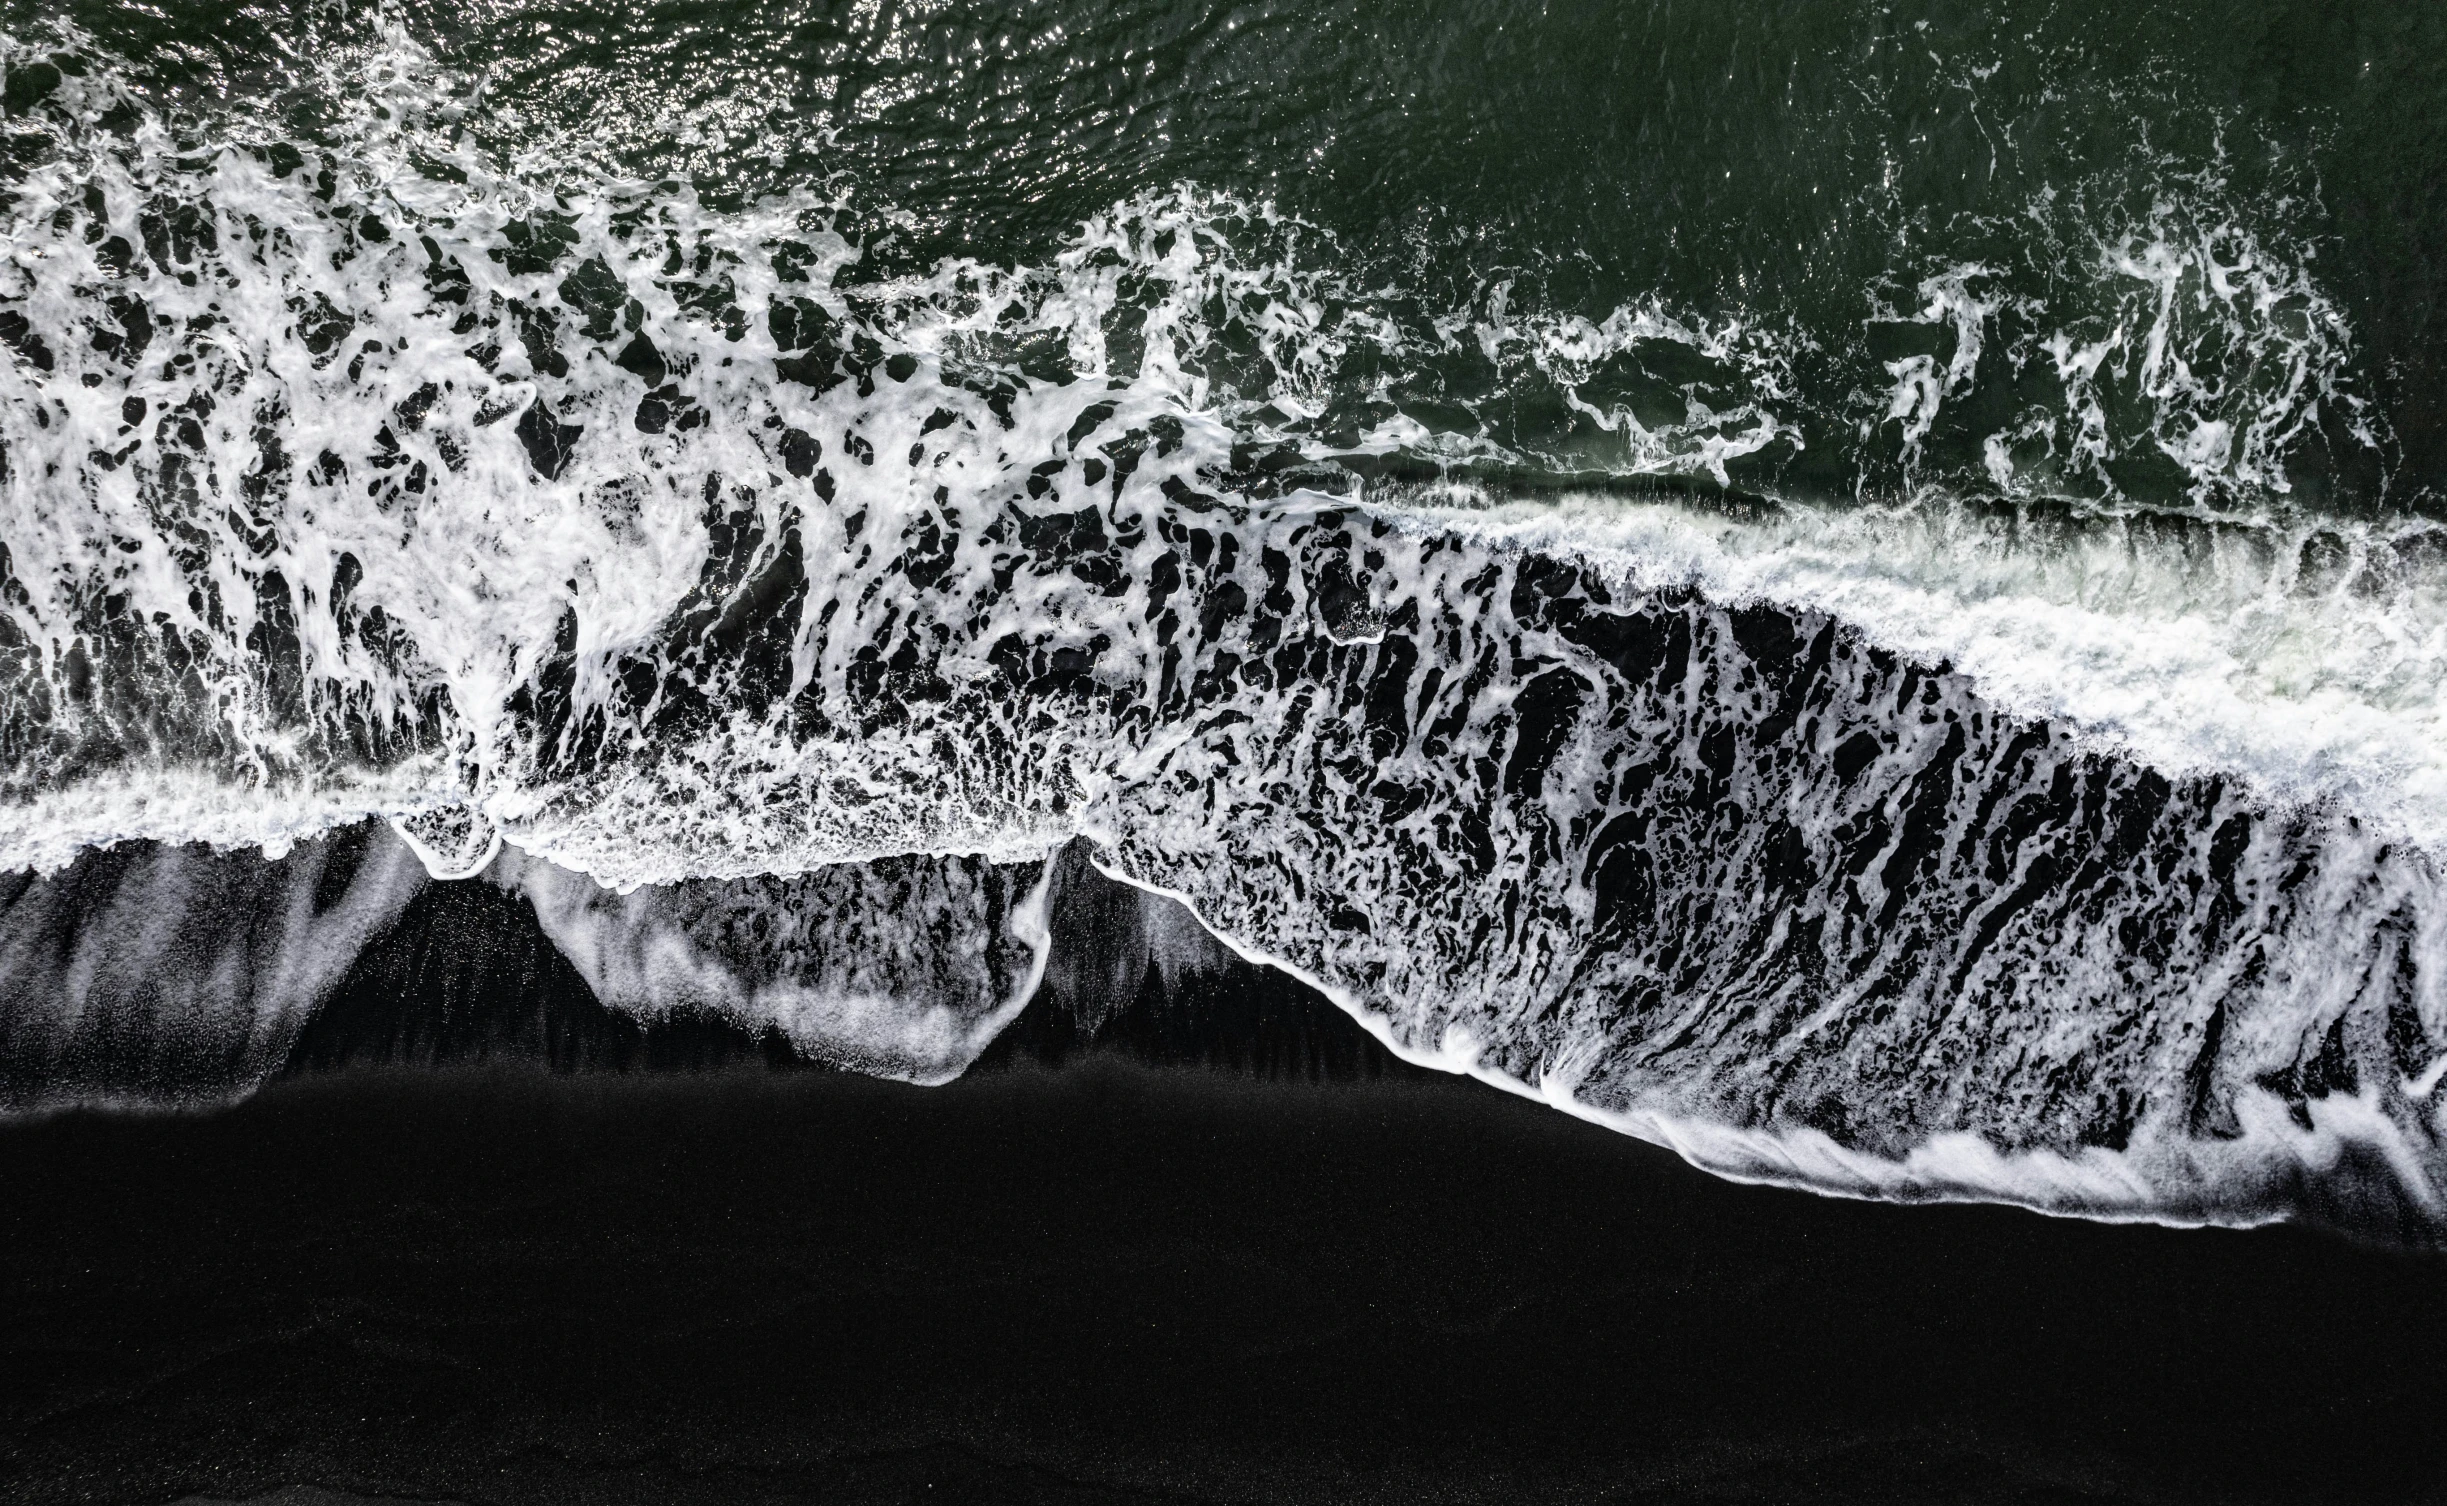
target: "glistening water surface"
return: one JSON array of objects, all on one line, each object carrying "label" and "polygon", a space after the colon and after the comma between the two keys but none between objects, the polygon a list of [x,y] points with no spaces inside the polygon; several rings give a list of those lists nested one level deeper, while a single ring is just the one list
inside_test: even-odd
[{"label": "glistening water surface", "polygon": [[548,934],[616,1008],[724,1010],[830,1060],[927,1082],[957,1075],[1024,1003],[1046,963],[1049,854],[1084,838],[1110,873],[1178,900],[1235,948],[1295,970],[1412,1058],[1475,1071],[1739,1174],[1893,1197],[1986,1197],[2099,1216],[2246,1222],[2347,1198],[2392,1232],[2432,1225],[2446,1196],[2440,844],[2447,841],[2447,382],[2433,327],[2447,245],[2447,18],[2409,5],[966,5],[10,5],[0,306],[0,831],[12,1102],[147,1096],[167,1053],[242,1091],[420,884],[477,875],[531,896]]}]

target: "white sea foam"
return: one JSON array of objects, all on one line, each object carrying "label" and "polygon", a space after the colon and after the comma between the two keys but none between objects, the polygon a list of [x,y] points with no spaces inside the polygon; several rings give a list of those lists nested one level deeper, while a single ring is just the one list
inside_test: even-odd
[{"label": "white sea foam", "polygon": [[[1057,838],[1001,799],[779,841],[733,830],[717,845],[623,859],[606,848],[647,831],[584,836],[523,773],[541,752],[515,711],[564,632],[581,710],[707,591],[716,506],[757,542],[734,575],[768,567],[792,535],[811,562],[848,552],[847,519],[887,526],[937,482],[972,510],[1049,455],[1098,403],[1113,407],[1096,436],[1170,419],[1187,434],[1160,472],[1201,487],[1237,453],[1366,454],[1726,477],[1729,464],[1800,438],[1802,333],[1645,302],[1599,318],[1518,306],[1506,279],[1419,323],[1398,292],[1353,282],[1344,247],[1266,206],[1188,190],[1115,205],[1039,268],[951,262],[919,275],[869,279],[813,194],[714,215],[687,189],[570,172],[571,143],[505,163],[462,129],[472,91],[393,28],[372,49],[338,50],[311,82],[338,142],[283,175],[266,154],[270,118],[185,123],[145,104],[126,138],[96,123],[132,100],[105,68],[65,82],[41,119],[59,139],[10,208],[0,295],[28,316],[32,341],[0,370],[5,523],[25,714],[0,861],[53,869],[86,845],[134,836],[282,845],[319,823],[470,805],[622,884],[929,847],[1040,851]],[[2067,716],[2172,769],[2233,768],[2285,798],[2333,797],[2424,834],[2436,828],[2437,570],[2409,529],[2364,523],[2326,529],[2348,568],[2305,581],[2301,553],[2323,529],[2302,519],[2154,533],[2146,517],[2062,527],[1948,506],[1939,492],[1902,507],[1789,503],[1772,525],[1715,525],[1692,509],[1573,506],[1504,515],[1511,534],[1725,594],[1835,609],[1897,649],[1963,666],[2016,709]],[[1984,468],[2010,499],[2036,503],[2135,446],[2178,459],[2192,485],[2282,500],[2289,448],[2338,407],[2376,444],[2347,379],[2351,340],[2301,263],[2209,208],[2170,198],[2133,226],[2099,228],[2055,275],[2073,288],[2053,313],[1982,265],[1939,267],[1880,320],[1947,331],[1951,350],[1889,363],[1895,389],[1862,416],[1894,423],[1909,458],[1994,359],[2053,363],[2064,396],[1983,440]],[[1467,349],[1515,381],[1549,382],[1591,430],[1545,455],[1407,415],[1381,373],[1423,369]],[[921,374],[853,397],[778,381],[775,312],[795,306],[870,334]],[[1711,385],[1674,392],[1671,415],[1618,391],[1621,363],[1662,345],[1712,364]],[[983,429],[975,378],[1037,359],[1058,354],[1061,381],[1010,380],[1009,424]],[[830,448],[828,499],[779,464],[782,428]],[[724,756],[767,765],[835,756],[734,726]],[[2097,384],[2138,384],[2145,427],[2116,433]],[[643,375],[620,362],[638,336],[654,349]],[[640,400],[664,403],[665,427],[639,431]],[[482,842],[435,871],[480,867]],[[829,591],[872,589],[854,566]],[[99,673],[113,705],[77,693]],[[844,444],[884,461],[845,468]]]},{"label": "white sea foam", "polygon": [[1959,504],[1936,499],[1899,505],[1730,511],[1685,503],[1586,496],[1555,503],[1487,505],[1450,490],[1391,512],[1409,527],[1454,531],[1498,545],[1589,559],[1637,591],[1687,585],[1725,602],[1761,601],[1833,614],[1889,648],[1966,673],[1989,701],[2025,715],[2062,720],[2112,749],[2174,774],[2235,773],[2274,802],[2334,803],[2434,849],[2447,842],[2447,532],[2430,523],[2204,518],[2119,511]]},{"label": "white sea foam", "polygon": [[1033,995],[1046,967],[1048,871],[1042,862],[1002,867],[974,859],[914,859],[820,869],[786,878],[651,887],[620,894],[542,860],[522,858],[495,876],[528,896],[546,933],[603,1002],[645,1019],[693,1009],[782,1034],[804,1055],[868,1074],[939,1084],[960,1075]]},{"label": "white sea foam", "polygon": [[[1451,1027],[1430,1044],[1418,1041],[1365,995],[1220,929],[1208,933],[1247,962],[1288,972],[1336,1003],[1394,1055],[1415,1066],[1469,1077],[1593,1124],[1668,1149],[1695,1166],[1726,1179],[1867,1200],[2000,1203],[2056,1216],[2180,1227],[2255,1227],[2304,1215],[2302,1188],[2335,1176],[2358,1156],[2374,1161],[2389,1175],[2383,1187],[2347,1187],[2319,1212],[2371,1235],[2419,1237],[2421,1226],[2447,1223],[2447,1194],[2437,1170],[2437,1139],[2447,1132],[2447,1102],[2409,1129],[2386,1089],[2324,1097],[2295,1112],[2266,1090],[2239,1094],[2236,1133],[2209,1139],[2160,1124],[2122,1147],[2006,1149],[1982,1134],[1954,1130],[1931,1135],[1896,1154],[1858,1149],[1809,1127],[1740,1125],[1690,1111],[1669,1093],[1645,1103],[1602,1088],[1590,1093],[1569,1046],[1541,1070],[1525,1073],[1493,1063],[1466,1027]],[[1098,862],[1100,872],[1147,892],[1164,909],[1200,926],[1195,897]],[[2443,1052],[2426,1082],[2390,1085],[2428,1099],[2447,1070]]]},{"label": "white sea foam", "polygon": [[180,1104],[214,1102],[248,1090],[282,1064],[293,1039],[370,940],[393,924],[424,881],[415,861],[397,844],[377,842],[347,867],[327,844],[311,844],[285,862],[170,845],[93,854],[57,880],[0,877],[0,1109],[39,1109],[83,1103]]},{"label": "white sea foam", "polygon": [[[1869,320],[1918,350],[1882,364],[1886,391],[1807,386],[1830,334],[1649,299],[1604,314],[1520,306],[1501,277],[1424,316],[1322,233],[1270,207],[1186,187],[1113,205],[1041,265],[869,273],[832,197],[808,191],[716,213],[689,188],[492,155],[459,126],[468,88],[396,34],[309,79],[337,124],[284,170],[265,121],[176,120],[94,71],[65,81],[26,129],[51,135],[1,219],[0,302],[23,319],[0,362],[0,541],[7,545],[0,867],[55,868],[128,837],[284,849],[317,829],[382,814],[435,877],[511,863],[550,932],[607,1000],[648,1014],[684,1002],[776,1027],[819,1055],[926,1081],[958,1071],[1034,986],[1043,918],[995,874],[1089,833],[1122,875],[1185,895],[1221,936],[1319,983],[1399,1050],[1564,1102],[1730,1172],[1896,1196],[1984,1195],[2067,1209],[2260,1217],[2269,1180],[2368,1117],[2420,1204],[2436,1195],[2444,922],[2431,846],[2447,838],[2440,716],[2447,550],[2414,524],[2314,520],[2287,495],[2288,463],[2323,425],[2382,444],[2351,388],[2351,343],[2298,257],[2207,203],[2097,227],[2040,299],[1968,264],[1904,270],[1914,295]],[[1710,506],[1594,497],[1493,506],[1469,487],[1491,469],[1773,481],[1775,456],[1852,422],[1899,457],[1867,497]],[[1979,384],[2043,362],[2057,386],[1991,434],[1955,433]],[[2186,489],[2155,512],[2122,495],[2111,460],[2169,462]],[[1523,437],[1484,416],[1519,394],[1554,396],[1569,425]],[[1452,469],[1441,494],[1360,484],[1388,456]],[[1402,384],[1468,366],[1480,388],[1430,404]],[[923,881],[833,865],[937,854]]]}]

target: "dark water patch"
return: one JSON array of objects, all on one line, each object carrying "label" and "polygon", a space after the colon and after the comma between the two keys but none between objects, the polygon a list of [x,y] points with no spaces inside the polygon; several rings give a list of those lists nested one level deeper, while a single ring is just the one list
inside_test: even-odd
[{"label": "dark water patch", "polygon": [[1142,1066],[1203,1068],[1235,1075],[1327,1081],[1440,1076],[1406,1064],[1322,994],[1279,969],[1245,959],[1211,937],[1178,904],[1106,878],[1091,865],[1089,843],[1071,843],[1057,860],[1047,967],[1037,993],[970,1068],[972,1074],[1030,1066],[1059,1067],[1117,1057]]},{"label": "dark water patch", "polygon": [[541,930],[527,898],[478,879],[429,885],[404,909],[397,922],[360,955],[298,1034],[282,1070],[288,1076],[354,1069],[537,1065],[553,1072],[698,1071],[753,1064],[779,1068],[807,1065],[780,1033],[688,1011],[641,1019],[607,1009]]},{"label": "dark water patch", "polygon": [[140,842],[86,854],[60,874],[0,874],[0,1108],[22,1110],[98,1102],[154,1106],[214,1103],[251,1089],[286,1056],[298,1031],[369,941],[389,930],[424,880],[423,870],[388,834],[361,829],[306,844],[287,859]]},{"label": "dark water patch", "polygon": [[[526,1068],[560,1075],[820,1069],[773,1019],[724,1013],[683,998],[603,1000],[548,932],[515,875],[431,883],[386,829],[369,822],[275,858],[136,843],[89,857],[61,876],[8,875],[0,895],[0,963],[15,991],[0,1032],[0,1074],[9,1107],[210,1105],[244,1096],[264,1079],[388,1069]],[[1101,876],[1078,842],[1064,849],[1049,889],[1050,944],[1044,981],[972,1070],[988,1070],[1116,1053],[1146,1064],[1208,1067],[1259,1076],[1358,1077],[1412,1073],[1338,1007],[1292,978],[1234,955],[1177,906]],[[741,904],[769,929],[785,924],[769,885],[745,885]]]}]

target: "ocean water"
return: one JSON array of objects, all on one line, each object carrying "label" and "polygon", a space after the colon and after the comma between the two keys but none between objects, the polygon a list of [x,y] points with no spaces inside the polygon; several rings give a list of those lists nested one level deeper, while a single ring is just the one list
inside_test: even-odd
[{"label": "ocean water", "polygon": [[2252,1224],[2307,1212],[2425,1240],[2447,1219],[2447,372],[2434,325],[2447,263],[2447,19],[2408,4],[1137,4],[9,3],[0,19],[0,1082],[14,1111],[239,1097],[279,1068],[353,962],[433,883],[513,895],[602,1003],[644,1021],[709,1012],[858,1072],[942,1084],[986,1053],[1047,977],[1065,863],[1139,890],[1140,956],[1191,970],[1234,955],[1300,979],[1410,1062],[1476,1075],[1740,1177],[1876,1198],[1992,1200],[2105,1219]]}]

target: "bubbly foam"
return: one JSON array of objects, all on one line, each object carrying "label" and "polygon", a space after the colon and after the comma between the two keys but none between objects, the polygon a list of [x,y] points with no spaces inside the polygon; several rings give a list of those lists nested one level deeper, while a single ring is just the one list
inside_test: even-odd
[{"label": "bubbly foam", "polygon": [[189,847],[134,846],[88,854],[54,878],[0,877],[0,1112],[102,1103],[142,1106],[210,1104],[248,1091],[283,1063],[293,1039],[369,941],[394,924],[425,879],[414,859],[398,844],[376,843],[369,848],[311,841],[281,861]]},{"label": "bubbly foam", "polygon": [[[535,787],[547,749],[528,715],[550,664],[575,717],[608,702],[615,665],[655,657],[688,614],[736,608],[743,583],[854,552],[853,521],[886,531],[934,486],[962,514],[1109,434],[1153,436],[1133,454],[1143,480],[1258,501],[1294,482],[1351,492],[1371,462],[1714,477],[1850,421],[1806,376],[1816,336],[1642,303],[1597,318],[1517,304],[1506,278],[1443,310],[1355,277],[1348,248],[1266,206],[1187,190],[1119,204],[1037,268],[949,262],[922,273],[862,278],[860,249],[831,230],[839,199],[809,192],[714,214],[682,182],[630,183],[584,167],[582,143],[545,139],[513,161],[483,147],[481,86],[447,72],[393,26],[295,82],[327,120],[320,140],[285,142],[270,106],[189,120],[134,94],[92,53],[31,118],[51,143],[10,206],[6,295],[27,319],[1,379],[14,712],[0,861],[55,868],[85,846],[131,836],[279,844],[354,815],[482,806],[622,883],[943,846],[1024,853],[1059,839],[997,797],[891,829],[867,824],[775,841],[726,832],[739,864],[702,849],[625,861],[560,829],[568,802]],[[2035,507],[2136,449],[2179,460],[2194,496],[2283,498],[2286,460],[2335,411],[2378,444],[2348,380],[2350,338],[2302,264],[2197,203],[2201,186],[2056,257],[2062,320],[1984,265],[1939,267],[1871,326],[1941,333],[1951,347],[1886,361],[1892,391],[1860,412],[1864,432],[1894,430],[1915,500],[1897,509],[1788,501],[1779,526],[1709,543],[1687,508],[1633,523],[1568,506],[1535,530],[1545,547],[1620,554],[1630,569],[1849,612],[1903,650],[1973,667],[2010,706],[2094,725],[2170,767],[2248,771],[2284,799],[2334,794],[2381,818],[2435,803],[2432,570],[2420,531],[2246,512],[2233,527],[2015,520],[1945,503],[1931,436],[1998,368],[2051,362],[2063,394],[1978,441],[1987,480]],[[2084,596],[2130,550],[2128,597],[2192,576],[2207,536],[2224,600],[2140,613]],[[1572,422],[1545,434],[1496,429],[1488,411],[1551,390]],[[827,755],[733,727],[730,758],[784,764]],[[2143,427],[2122,433],[2102,392],[2137,383]],[[2141,623],[2165,636],[2153,669],[2114,640]],[[807,601],[871,589],[853,564]],[[1899,543],[1919,584],[1879,580]],[[481,867],[482,842],[435,869]],[[1982,561],[2008,530],[2010,565]]]},{"label": "bubbly foam", "polygon": [[977,860],[914,858],[828,868],[783,878],[654,887],[616,894],[575,873],[530,858],[500,876],[530,897],[545,931],[603,1002],[644,1019],[692,1009],[779,1031],[804,1055],[874,1075],[936,1084],[957,1077],[1030,999],[1046,967],[1048,876],[1042,863],[1003,868]]},{"label": "bubbly foam", "polygon": [[1448,490],[1390,512],[1411,527],[1454,530],[1501,546],[1590,559],[1637,591],[1691,587],[1724,602],[1759,601],[1832,613],[1887,647],[1967,674],[1986,699],[2024,715],[2064,721],[2106,746],[2172,774],[2234,773],[2277,802],[2338,804],[2435,849],[2447,838],[2447,534],[2428,522],[2233,519],[1927,500],[1897,506],[1726,508],[1596,497],[1495,505]]},{"label": "bubbly foam", "polygon": [[[394,31],[298,80],[327,125],[291,142],[270,110],[190,120],[90,66],[37,103],[0,261],[1,542],[0,865],[67,871],[128,837],[287,847],[313,831],[380,814],[433,877],[513,867],[550,931],[607,1001],[649,1014],[683,1001],[776,1026],[818,1055],[925,1081],[959,1071],[1025,997],[1045,963],[1027,867],[1084,833],[1130,881],[1181,895],[1218,934],[1323,986],[1392,1044],[1679,1145],[1719,1170],[1899,1196],[1983,1195],[2078,1211],[2262,1217],[2281,1174],[2357,1124],[2423,1208],[2437,1202],[2441,1042],[2440,561],[2426,527],[2316,518],[2289,489],[2314,445],[2385,443],[2352,390],[2351,339],[2283,239],[2218,212],[2212,184],[2056,244],[2044,297],[1970,264],[1902,267],[1856,343],[1734,310],[1542,308],[1496,277],[1439,306],[1377,278],[1355,251],[1272,207],[1186,187],[1113,205],[1038,266],[875,267],[832,188],[714,210],[685,182],[626,182],[546,147],[515,161],[466,128],[478,95]],[[1691,495],[1774,483],[1799,453],[1854,444],[1857,497]],[[2051,382],[1993,431],[1977,397],[2042,369]],[[1676,479],[1684,501],[1570,495],[1637,477]],[[2155,500],[2126,495],[2142,459],[2181,479]],[[1489,502],[1519,482],[1563,500]]]}]

